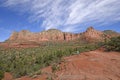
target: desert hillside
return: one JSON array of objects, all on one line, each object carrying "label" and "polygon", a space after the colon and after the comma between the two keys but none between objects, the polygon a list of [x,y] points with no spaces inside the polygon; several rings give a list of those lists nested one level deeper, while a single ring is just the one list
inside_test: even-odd
[{"label": "desert hillside", "polygon": [[120,80],[120,0],[63,0],[0,0],[0,80]]}]

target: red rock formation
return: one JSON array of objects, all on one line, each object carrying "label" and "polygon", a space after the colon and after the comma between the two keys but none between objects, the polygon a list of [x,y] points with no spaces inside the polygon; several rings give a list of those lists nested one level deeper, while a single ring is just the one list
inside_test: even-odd
[{"label": "red rock formation", "polygon": [[100,31],[95,30],[93,27],[89,27],[82,35],[84,37],[82,38],[89,42],[95,42],[102,41],[110,37],[111,36],[107,35]]},{"label": "red rock formation", "polygon": [[103,41],[108,38],[110,38],[110,35],[105,34],[104,32],[95,30],[93,27],[89,27],[85,32],[78,34],[69,33],[65,32],[61,32],[60,30],[53,29],[49,29],[49,30],[36,33],[33,33],[29,31],[25,30],[23,30],[19,32],[13,32],[9,39],[8,38],[7,42],[18,42],[16,43],[23,42],[36,42],[51,41],[68,41],[72,40],[81,39],[81,38],[86,41],[90,42]]},{"label": "red rock formation", "polygon": [[73,40],[79,38],[79,35],[78,34],[66,33],[60,31],[55,29],[52,29],[38,33],[32,33],[28,31],[24,30],[23,30],[20,32],[13,32],[13,33],[8,40],[9,41],[33,41],[37,42],[46,41],[60,41],[69,40]]}]

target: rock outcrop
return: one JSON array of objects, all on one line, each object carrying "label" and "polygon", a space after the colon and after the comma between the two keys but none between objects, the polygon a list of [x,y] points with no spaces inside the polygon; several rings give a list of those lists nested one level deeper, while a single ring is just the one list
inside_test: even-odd
[{"label": "rock outcrop", "polygon": [[90,27],[83,33],[82,34],[83,39],[89,42],[93,42],[104,41],[106,39],[110,38],[110,35],[108,35],[102,32],[103,31],[98,31],[93,28],[94,27]]}]

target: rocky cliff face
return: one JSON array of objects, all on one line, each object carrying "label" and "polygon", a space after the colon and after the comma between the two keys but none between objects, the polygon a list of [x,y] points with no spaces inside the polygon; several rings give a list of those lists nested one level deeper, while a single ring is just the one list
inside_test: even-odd
[{"label": "rocky cliff face", "polygon": [[9,39],[7,40],[10,41],[33,41],[37,42],[44,41],[61,41],[66,40],[64,41],[73,40],[79,38],[79,34],[75,34],[62,32],[59,30],[53,29],[49,29],[49,30],[38,33],[34,33],[24,30],[23,30],[20,32],[13,32]]}]

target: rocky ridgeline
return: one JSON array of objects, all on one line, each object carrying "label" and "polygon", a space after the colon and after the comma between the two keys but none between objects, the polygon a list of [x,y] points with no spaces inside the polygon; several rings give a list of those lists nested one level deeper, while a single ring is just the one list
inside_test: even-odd
[{"label": "rocky ridgeline", "polygon": [[105,32],[95,30],[93,27],[89,27],[85,32],[76,34],[64,32],[61,31],[56,29],[49,29],[49,30],[36,33],[33,33],[29,31],[25,30],[23,30],[19,32],[13,32],[9,39],[6,41],[10,42],[8,41],[17,42],[27,41],[25,42],[30,41],[36,42],[51,41],[66,41],[75,40],[80,38],[89,42],[100,41],[102,41],[106,39],[111,37],[110,35],[103,33]]}]

